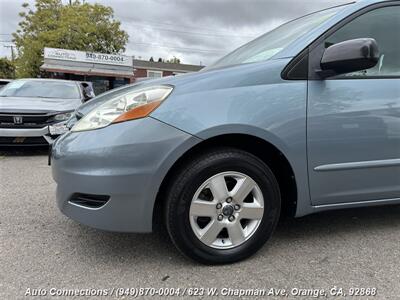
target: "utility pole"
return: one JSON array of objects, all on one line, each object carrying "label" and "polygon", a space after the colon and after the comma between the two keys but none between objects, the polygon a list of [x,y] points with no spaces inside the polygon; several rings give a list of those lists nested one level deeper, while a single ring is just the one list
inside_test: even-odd
[{"label": "utility pole", "polygon": [[14,50],[15,46],[13,45],[4,45],[5,48],[10,48],[11,50],[11,55],[12,61],[13,63],[15,59]]},{"label": "utility pole", "polygon": [[15,79],[16,74],[15,73],[15,63],[14,65],[15,59],[15,54],[14,50],[15,46],[13,45],[4,45],[5,48],[10,48],[11,50],[11,60],[13,64],[14,68],[13,74]]}]

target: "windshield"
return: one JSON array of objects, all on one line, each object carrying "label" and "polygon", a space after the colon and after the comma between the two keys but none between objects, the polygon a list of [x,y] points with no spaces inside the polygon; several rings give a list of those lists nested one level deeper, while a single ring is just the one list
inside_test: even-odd
[{"label": "windshield", "polygon": [[293,42],[331,17],[339,11],[343,7],[335,7],[333,8],[317,12],[294,20],[290,22],[286,23],[250,42],[235,50],[218,61],[207,69],[217,68],[226,66],[264,61],[269,59]]},{"label": "windshield", "polygon": [[80,93],[76,83],[71,82],[71,83],[62,81],[58,82],[56,80],[52,81],[32,80],[17,80],[10,83],[3,87],[0,91],[0,97],[21,97],[44,98],[76,99],[80,99]]}]

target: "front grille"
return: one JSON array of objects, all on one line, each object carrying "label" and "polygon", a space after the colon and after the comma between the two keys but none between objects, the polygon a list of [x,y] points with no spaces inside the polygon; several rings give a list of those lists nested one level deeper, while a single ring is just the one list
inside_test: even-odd
[{"label": "front grille", "polygon": [[103,206],[107,203],[110,198],[110,196],[102,195],[96,195],[88,194],[76,193],[71,196],[71,197],[69,201],[71,203],[90,208],[99,208]]},{"label": "front grille", "polygon": [[0,128],[3,128],[8,129],[6,128],[14,129],[29,129],[42,128],[49,125],[45,124],[36,124],[32,123],[22,124],[4,123],[0,123]]},{"label": "front grille", "polygon": [[0,128],[41,128],[50,124],[53,122],[54,113],[49,114],[47,113],[28,113],[30,114],[24,113],[20,114],[16,113],[0,113]]},{"label": "front grille", "polygon": [[23,145],[32,145],[30,146],[37,145],[48,145],[48,143],[45,138],[41,137],[0,137],[0,146],[3,145],[16,145],[14,146]]}]

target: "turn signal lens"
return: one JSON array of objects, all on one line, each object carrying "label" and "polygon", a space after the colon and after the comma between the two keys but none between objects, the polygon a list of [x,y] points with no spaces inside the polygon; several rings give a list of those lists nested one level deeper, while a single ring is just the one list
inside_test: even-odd
[{"label": "turn signal lens", "polygon": [[150,103],[139,106],[121,115],[112,122],[113,123],[117,123],[135,119],[143,118],[147,116],[159,106],[162,102],[163,101],[155,101]]}]

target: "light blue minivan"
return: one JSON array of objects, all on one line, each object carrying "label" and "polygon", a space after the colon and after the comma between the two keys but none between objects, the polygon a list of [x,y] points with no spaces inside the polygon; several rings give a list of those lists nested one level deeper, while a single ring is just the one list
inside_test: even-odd
[{"label": "light blue minivan", "polygon": [[282,213],[286,212],[298,217],[325,210],[400,203],[400,1],[365,0],[313,13],[285,24],[234,51],[199,73],[147,81],[110,92],[94,99],[77,110],[72,129],[54,143],[51,155],[53,176],[57,184],[57,200],[60,210],[67,216],[84,224],[104,230],[128,232],[149,232],[162,220],[174,244],[186,256],[206,264],[230,263],[251,256],[270,238]]}]

